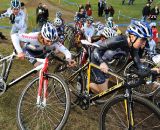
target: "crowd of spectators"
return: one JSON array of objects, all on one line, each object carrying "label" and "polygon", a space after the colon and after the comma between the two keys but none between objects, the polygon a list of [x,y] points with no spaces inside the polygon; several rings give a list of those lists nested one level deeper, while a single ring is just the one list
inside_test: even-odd
[{"label": "crowd of spectators", "polygon": [[144,21],[148,20],[152,21],[156,21],[159,14],[159,9],[157,5],[152,7],[152,4],[153,0],[151,1],[148,0],[147,4],[143,7],[142,12],[142,20]]}]

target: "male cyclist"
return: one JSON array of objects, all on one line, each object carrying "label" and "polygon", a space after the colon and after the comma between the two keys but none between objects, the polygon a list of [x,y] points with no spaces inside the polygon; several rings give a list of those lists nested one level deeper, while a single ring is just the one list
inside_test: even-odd
[{"label": "male cyclist", "polygon": [[[127,37],[126,37],[122,35],[116,36],[109,39],[102,43],[97,44],[101,47],[97,48],[95,48],[92,55],[92,61],[100,66],[101,71],[107,73],[109,69],[107,63],[109,56],[108,50],[115,50],[118,48],[125,52],[126,50],[127,52],[129,48],[132,58],[134,61],[138,70],[143,74],[145,73],[145,71],[142,64],[141,65],[139,54],[139,49],[144,46],[148,38],[150,38],[152,34],[151,30],[148,24],[144,22],[138,21],[132,21],[130,25],[128,27],[126,31],[127,33]],[[94,93],[98,93],[103,91],[107,89],[108,83],[105,76],[98,76],[97,77],[98,73],[95,73],[94,80],[93,79],[91,85],[91,89]]]},{"label": "male cyclist", "polygon": [[[47,47],[50,51],[51,50],[54,48],[61,52],[65,55],[66,59],[69,63],[70,66],[74,61],[71,58],[71,54],[68,49],[63,46],[59,41],[59,39],[57,31],[55,26],[53,26],[53,24],[49,22],[48,22],[42,26],[41,32],[24,33],[20,34],[16,33],[12,35],[12,42],[15,48],[17,53],[18,53],[18,57],[21,59],[23,59],[26,54],[29,57],[38,57],[38,55],[43,54]],[[32,58],[29,58],[29,61],[36,66],[40,64]]]},{"label": "male cyclist", "polygon": [[8,10],[0,15],[0,19],[2,18],[9,17],[12,25],[11,34],[11,35],[15,33],[22,33],[26,32],[27,27],[26,20],[26,15],[22,9],[21,11],[21,2],[18,0],[11,0],[11,5],[10,5],[11,7],[7,9]]}]

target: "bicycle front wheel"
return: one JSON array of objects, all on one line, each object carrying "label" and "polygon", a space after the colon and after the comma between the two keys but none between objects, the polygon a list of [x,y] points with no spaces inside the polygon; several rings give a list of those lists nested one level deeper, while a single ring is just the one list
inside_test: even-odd
[{"label": "bicycle front wheel", "polygon": [[[145,78],[146,82],[146,83],[139,86],[133,89],[133,93],[139,96],[148,97],[153,95],[155,91],[154,86],[153,88],[154,84],[153,82],[152,84],[152,76],[149,76]],[[136,67],[133,61],[131,62],[125,67],[124,72],[124,76],[131,75],[135,77],[133,78],[138,78],[138,75],[135,74],[135,71],[138,71],[135,69]],[[141,59],[140,58],[141,62],[145,68],[153,68],[155,65],[153,62],[145,59]],[[158,79],[156,79],[157,81],[158,83]]]},{"label": "bicycle front wheel", "polygon": [[[61,130],[64,126],[67,120],[69,114],[70,108],[70,96],[69,91],[66,84],[62,79],[62,78],[54,74],[47,74],[48,81],[47,96],[47,102],[45,106],[43,105],[43,101],[40,101],[42,105],[36,104],[38,91],[39,81],[39,77],[31,81],[23,91],[20,97],[17,108],[17,120],[19,128],[23,130]],[[43,100],[43,97],[41,97],[41,100]]]},{"label": "bicycle front wheel", "polygon": [[160,130],[160,111],[154,104],[147,100],[141,97],[135,96],[133,96],[133,106],[132,111],[133,109],[133,116],[132,114],[134,125],[133,127],[129,129],[128,124],[129,124],[125,107],[125,103],[126,97],[123,96],[125,95],[119,95],[109,100],[104,106],[100,114],[100,129],[103,130]]}]

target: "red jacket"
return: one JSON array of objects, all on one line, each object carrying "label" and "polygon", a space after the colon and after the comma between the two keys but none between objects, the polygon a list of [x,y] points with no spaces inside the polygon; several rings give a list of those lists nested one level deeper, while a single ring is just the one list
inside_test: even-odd
[{"label": "red jacket", "polygon": [[157,45],[158,41],[158,29],[157,28],[153,28],[152,26],[152,30],[153,36],[152,37],[153,39],[156,43]]},{"label": "red jacket", "polygon": [[86,11],[87,16],[91,16],[92,14],[92,9],[91,11],[90,9]]}]

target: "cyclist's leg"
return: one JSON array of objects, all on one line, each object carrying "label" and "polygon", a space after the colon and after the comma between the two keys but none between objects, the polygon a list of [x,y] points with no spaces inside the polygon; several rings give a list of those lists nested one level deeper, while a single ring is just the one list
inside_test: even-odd
[{"label": "cyclist's leg", "polygon": [[108,76],[105,74],[100,70],[96,68],[92,68],[91,71],[91,81],[90,85],[91,91],[92,91],[96,93],[98,93],[103,92],[103,91],[108,89]]}]

